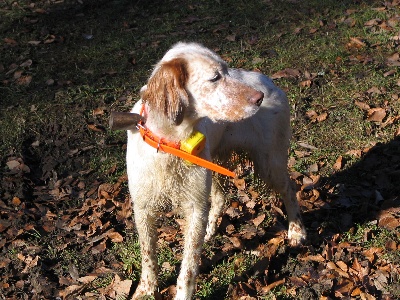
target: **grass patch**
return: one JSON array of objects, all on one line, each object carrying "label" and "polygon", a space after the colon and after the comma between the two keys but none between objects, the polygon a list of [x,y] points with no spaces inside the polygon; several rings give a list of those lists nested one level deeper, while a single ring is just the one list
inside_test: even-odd
[{"label": "grass patch", "polygon": [[[4,272],[0,293],[9,298],[18,294],[28,299],[38,290],[37,282],[46,282],[51,288],[41,290],[43,298],[54,298],[68,286],[60,284],[60,277],[71,279],[69,265],[75,265],[81,277],[90,273],[100,261],[112,269],[115,257],[122,265],[122,275],[137,284],[140,274],[140,250],[135,234],[125,234],[123,243],[114,243],[112,249],[92,255],[84,243],[87,224],[80,229],[70,228],[68,217],[77,215],[87,199],[97,200],[97,187],[103,183],[115,183],[125,172],[125,132],[112,132],[107,129],[110,110],[128,111],[140,96],[139,92],[154,65],[171,45],[181,40],[201,42],[218,52],[231,66],[255,70],[271,75],[286,68],[299,70],[298,76],[275,79],[275,83],[287,93],[291,106],[293,135],[290,154],[294,162],[293,170],[305,176],[317,175],[323,178],[323,184],[315,186],[313,196],[301,200],[311,244],[303,252],[321,250],[337,236],[361,249],[338,259],[360,258],[370,248],[383,248],[381,259],[398,266],[400,260],[398,252],[390,242],[400,245],[398,229],[388,230],[376,223],[375,210],[398,207],[398,143],[400,102],[398,60],[391,64],[387,59],[399,51],[399,6],[391,2],[346,0],[272,1],[212,0],[190,1],[169,0],[163,1],[92,0],[78,1],[18,1],[0,2],[0,51],[0,202],[1,256],[11,261],[9,265],[0,267]],[[236,234],[247,227],[255,216],[266,213],[265,221],[258,226],[265,229],[264,235],[245,245],[245,249],[265,246],[266,241],[286,227],[283,207],[277,207],[276,197],[263,196],[271,192],[251,173],[245,178],[247,186],[259,192],[256,209],[233,220],[225,214],[222,228],[212,244],[205,245],[203,255],[210,261],[230,239],[225,226],[234,225]],[[247,294],[239,287],[258,258],[235,249],[199,275],[197,297],[201,299],[221,299],[221,293],[228,298],[233,294]],[[161,289],[174,284],[179,268],[180,243],[161,244],[158,254]],[[288,281],[260,299],[291,299],[293,293],[333,298],[339,296],[336,284],[323,291],[316,289],[311,277],[306,286],[298,287]],[[126,225],[117,214],[121,209],[120,198],[126,197],[126,183],[122,183],[124,192],[118,199],[107,199],[105,207],[90,207],[85,213],[94,218],[99,209],[108,211],[92,235],[99,235],[111,225],[117,230]],[[384,298],[388,295],[398,298],[398,277],[392,275],[384,289],[360,287],[364,297]],[[368,121],[368,111],[356,106],[356,100],[373,108],[384,108],[386,115],[381,122]],[[42,259],[29,275],[21,274],[26,265],[19,257],[38,256]],[[25,173],[9,170],[6,162],[19,159],[31,170]],[[113,277],[103,273],[93,284],[93,291],[109,286]],[[270,274],[256,276],[253,282],[262,285],[278,280]],[[291,263],[284,255],[276,258],[276,271],[286,264],[304,264],[298,259]],[[306,116],[309,111],[328,114],[322,122],[313,122]],[[318,274],[326,265],[305,265],[304,274]],[[227,198],[241,204],[238,195],[228,189]],[[339,170],[333,166],[341,155],[346,163]],[[382,266],[377,259],[371,269],[377,270]],[[54,231],[47,233],[49,223],[56,224]],[[310,165],[318,164],[318,171],[310,172]],[[375,145],[380,146],[369,154],[368,149]],[[317,149],[304,148],[301,144],[307,144]],[[353,155],[350,151],[360,151],[361,155]],[[34,224],[36,230],[24,230]],[[110,210],[112,200],[117,204]],[[30,281],[31,287],[21,284]],[[53,195],[67,195],[61,199]]]}]

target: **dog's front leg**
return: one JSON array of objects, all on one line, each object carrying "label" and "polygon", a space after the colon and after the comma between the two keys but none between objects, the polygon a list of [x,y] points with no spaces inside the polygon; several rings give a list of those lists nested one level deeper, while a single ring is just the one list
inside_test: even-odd
[{"label": "dog's front leg", "polygon": [[177,282],[177,291],[175,300],[187,300],[191,299],[195,288],[195,282],[198,271],[201,256],[202,246],[204,242],[205,231],[207,223],[207,218],[209,210],[209,203],[207,197],[195,200],[185,204],[184,211],[186,221],[184,249],[180,273]]},{"label": "dog's front leg", "polygon": [[148,209],[141,207],[134,202],[134,211],[135,221],[139,237],[139,244],[140,242],[142,264],[141,277],[139,284],[134,294],[132,299],[140,299],[146,295],[153,296],[157,287],[157,268],[156,245],[157,241],[156,220],[155,212],[149,212]]}]

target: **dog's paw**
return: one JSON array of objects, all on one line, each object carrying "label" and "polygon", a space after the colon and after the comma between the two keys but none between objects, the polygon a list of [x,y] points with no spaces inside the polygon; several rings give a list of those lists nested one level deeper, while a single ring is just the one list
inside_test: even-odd
[{"label": "dog's paw", "polygon": [[303,225],[304,224],[299,224],[292,222],[294,223],[289,224],[288,236],[289,244],[292,247],[296,247],[300,246],[304,244],[307,238],[306,230],[305,229]]},{"label": "dog's paw", "polygon": [[154,293],[154,295],[149,295],[144,293],[138,293],[138,295],[135,291],[135,293],[131,299],[132,300],[161,300],[162,298],[161,294],[157,292]]},{"label": "dog's paw", "polygon": [[157,300],[161,300],[161,294],[156,291],[155,292],[156,286],[155,284],[150,285],[145,281],[141,280],[141,281],[136,289],[134,294],[131,299],[132,300],[149,300],[153,299]]}]

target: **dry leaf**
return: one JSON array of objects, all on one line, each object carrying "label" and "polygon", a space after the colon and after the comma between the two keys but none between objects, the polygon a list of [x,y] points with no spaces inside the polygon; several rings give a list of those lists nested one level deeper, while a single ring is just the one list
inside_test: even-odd
[{"label": "dry leaf", "polygon": [[85,284],[89,283],[96,279],[99,276],[88,275],[90,276],[86,276],[78,278],[78,281]]},{"label": "dry leaf", "polygon": [[364,23],[365,26],[370,27],[379,25],[382,21],[381,19],[375,18],[377,19],[372,19]]},{"label": "dry leaf", "polygon": [[246,184],[244,179],[234,178],[233,181],[234,184],[238,190],[244,190],[246,188]]},{"label": "dry leaf", "polygon": [[370,106],[367,104],[363,102],[359,101],[356,100],[355,103],[355,105],[359,107],[361,109],[366,111],[370,109]]},{"label": "dry leaf", "polygon": [[30,84],[32,80],[32,76],[28,75],[24,75],[26,76],[22,76],[17,79],[16,82],[19,85],[28,86]]},{"label": "dry leaf", "polygon": [[319,116],[317,116],[316,120],[319,122],[321,122],[327,119],[328,115],[328,113],[326,112],[321,113]]},{"label": "dry leaf", "polygon": [[299,83],[301,84],[298,84],[302,87],[311,87],[312,83],[312,81],[310,80],[306,80]]},{"label": "dry leaf", "polygon": [[394,215],[387,211],[384,211],[380,213],[378,219],[378,225],[382,227],[386,228],[390,230],[393,230],[399,227],[400,227],[400,219],[394,216]]},{"label": "dry leaf", "polygon": [[385,109],[378,107],[376,108],[371,108],[367,113],[367,119],[368,121],[377,122],[382,122],[386,115],[386,113]]},{"label": "dry leaf", "polygon": [[260,215],[254,219],[252,220],[253,224],[257,227],[263,222],[266,216],[265,214],[262,214]]},{"label": "dry leaf", "polygon": [[6,164],[9,169],[12,170],[20,166],[22,164],[19,161],[15,160],[10,160],[12,161],[8,161]]},{"label": "dry leaf", "polygon": [[97,108],[93,110],[93,114],[94,116],[99,115],[103,115],[105,111],[105,108],[104,107],[101,107]]},{"label": "dry leaf", "polygon": [[234,34],[230,35],[229,34],[226,38],[226,40],[233,42],[236,41],[236,35]]},{"label": "dry leaf", "polygon": [[285,68],[287,69],[281,70],[277,72],[272,75],[271,76],[272,79],[287,78],[293,78],[298,77],[302,74],[301,73],[298,69]]},{"label": "dry leaf", "polygon": [[385,77],[393,75],[396,73],[396,70],[392,69],[393,70],[390,70],[384,73],[383,76]]},{"label": "dry leaf", "polygon": [[356,25],[356,21],[352,18],[350,17],[345,19],[344,18],[343,23],[350,27],[354,27]]},{"label": "dry leaf", "polygon": [[262,294],[266,294],[268,293],[275,288],[285,283],[285,279],[281,279],[281,280],[276,281],[270,284],[269,285],[262,288],[261,291]]},{"label": "dry leaf", "polygon": [[333,169],[336,170],[341,170],[343,167],[345,162],[344,161],[343,157],[341,156],[339,156],[336,161],[334,165],[333,164]]},{"label": "dry leaf", "polygon": [[242,248],[243,246],[243,245],[240,239],[234,236],[235,237],[229,237],[229,239],[235,248]]},{"label": "dry leaf", "polygon": [[21,200],[17,197],[13,197],[12,202],[13,205],[15,206],[19,206],[21,204]]},{"label": "dry leaf", "polygon": [[122,235],[117,232],[110,232],[106,235],[111,239],[112,242],[116,243],[123,242],[123,238]]},{"label": "dry leaf", "polygon": [[41,42],[42,41],[28,41],[28,44],[35,46],[39,45]]},{"label": "dry leaf", "polygon": [[31,66],[33,62],[31,61],[33,60],[29,59],[24,62],[20,64],[20,67],[27,67]]},{"label": "dry leaf", "polygon": [[103,126],[94,124],[88,124],[88,128],[92,131],[99,132],[106,132],[106,130]]},{"label": "dry leaf", "polygon": [[14,39],[10,38],[5,38],[3,39],[5,43],[11,46],[16,46],[18,44]]},{"label": "dry leaf", "polygon": [[400,127],[398,127],[394,134],[395,137],[400,136]]},{"label": "dry leaf", "polygon": [[364,41],[357,37],[352,37],[351,36],[350,41],[347,45],[347,47],[351,49],[352,48],[359,49],[365,47],[366,47],[366,43]]},{"label": "dry leaf", "polygon": [[38,264],[39,256],[37,256],[34,258],[28,255],[24,260],[24,261],[26,264],[25,268],[22,271],[23,274],[29,273],[30,269]]},{"label": "dry leaf", "polygon": [[[122,299],[122,297],[126,297],[130,292],[132,284],[132,280],[126,279],[128,280],[119,281],[115,281],[113,288],[116,294],[116,298],[114,299]],[[114,275],[117,276],[119,275]]]}]

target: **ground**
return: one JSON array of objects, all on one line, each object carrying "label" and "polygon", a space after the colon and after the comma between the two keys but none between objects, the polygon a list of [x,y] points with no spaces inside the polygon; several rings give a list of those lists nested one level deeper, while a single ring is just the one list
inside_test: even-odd
[{"label": "ground", "polygon": [[[400,63],[400,1],[269,0],[133,1],[123,0],[105,1],[65,0],[19,1],[0,1],[0,138],[0,299],[125,299],[134,292],[140,272],[140,258],[125,172],[126,133],[108,129],[110,111],[128,111],[139,97],[139,91],[156,62],[171,45],[181,40],[201,42],[221,55],[231,66],[260,71],[270,76],[287,93],[291,106],[293,135],[288,165],[289,171],[298,188],[297,198],[300,203],[308,233],[307,244],[296,249],[287,246],[285,210],[279,198],[254,176],[251,163],[240,153],[232,159],[232,168],[242,176],[240,180],[230,181],[223,178],[227,202],[216,236],[204,246],[194,299],[400,299],[400,185],[400,91],[399,67]],[[182,227],[186,223],[172,212],[160,216],[159,243],[160,284],[157,299],[172,299],[182,251]]]}]

